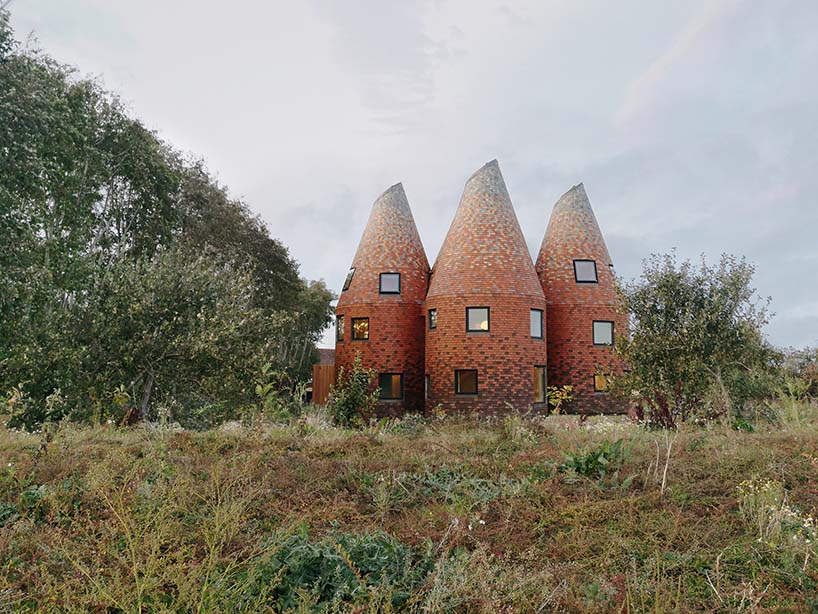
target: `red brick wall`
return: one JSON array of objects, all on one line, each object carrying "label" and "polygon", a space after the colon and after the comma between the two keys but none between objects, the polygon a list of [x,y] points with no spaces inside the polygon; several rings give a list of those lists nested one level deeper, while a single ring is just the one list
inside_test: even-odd
[{"label": "red brick wall", "polygon": [[[424,389],[423,366],[424,360],[424,334],[422,314],[422,303],[426,295],[429,273],[429,265],[402,186],[397,184],[382,194],[375,202],[352,265],[356,270],[348,289],[341,292],[335,315],[345,316],[344,340],[336,342],[336,365],[350,371],[356,353],[360,353],[363,366],[381,373],[404,373],[404,399],[400,401],[384,401],[379,404],[379,412],[386,414],[397,414],[407,411],[419,411],[423,409]],[[401,273],[401,294],[380,294],[379,289],[379,273]],[[370,321],[369,341],[352,341],[352,318],[368,317]]]},{"label": "red brick wall", "polygon": [[[530,338],[530,308],[546,310],[543,293],[497,162],[493,160],[475,173],[466,184],[461,201],[434,267],[425,306],[425,313],[434,308],[438,310],[437,330],[426,330],[426,372],[432,381],[427,409],[441,403],[445,409],[497,413],[509,410],[507,403],[521,410],[533,403],[533,366],[546,366],[546,345],[544,340]],[[455,395],[454,369],[478,369],[478,393],[475,397]],[[490,332],[466,333],[466,306],[490,308]]]},{"label": "red brick wall", "polygon": [[[472,294],[464,296],[442,296],[430,298],[426,304],[427,309],[437,308],[438,329],[426,331],[426,371],[430,376],[430,391],[426,406],[428,410],[441,403],[447,410],[487,413],[503,413],[510,409],[506,402],[516,409],[526,409],[534,405],[533,366],[546,366],[546,340],[530,338],[530,309],[545,309],[545,301],[541,298],[524,296]],[[490,306],[490,331],[486,333],[466,333],[466,306]],[[478,369],[478,397],[456,395],[454,387],[454,369]]]},{"label": "red brick wall", "polygon": [[[601,368],[606,373],[619,373],[623,367],[611,347],[593,345],[593,320],[615,321],[615,336],[627,332],[627,318],[618,312],[614,276],[611,259],[583,185],[579,184],[563,195],[554,207],[536,265],[548,305],[547,320],[548,355],[548,384],[555,386],[570,385],[574,387],[574,399],[566,410],[595,411],[626,411],[625,407],[606,393],[594,393],[593,375]],[[595,260],[597,265],[598,283],[579,283],[575,280],[574,259]]]}]

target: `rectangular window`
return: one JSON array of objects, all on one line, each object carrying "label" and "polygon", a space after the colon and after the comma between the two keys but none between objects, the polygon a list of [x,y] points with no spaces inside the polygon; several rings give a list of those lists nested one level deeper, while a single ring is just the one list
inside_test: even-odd
[{"label": "rectangular window", "polygon": [[424,378],[424,387],[425,399],[428,399],[429,397],[431,381],[430,380],[430,375],[426,374]]},{"label": "rectangular window", "polygon": [[336,342],[343,342],[344,338],[344,315],[336,315]]},{"label": "rectangular window", "polygon": [[478,377],[477,370],[455,370],[455,393],[461,395],[476,395],[478,392]]},{"label": "rectangular window", "polygon": [[380,399],[385,400],[399,400],[403,398],[403,374],[385,373],[381,373],[379,376]]},{"label": "rectangular window", "polygon": [[546,393],[547,389],[546,382],[546,368],[543,366],[535,366],[533,369],[533,377],[534,399],[535,402],[542,403],[546,402]]},{"label": "rectangular window", "polygon": [[370,331],[369,326],[369,318],[352,318],[352,340],[368,340]]},{"label": "rectangular window", "polygon": [[530,334],[532,338],[543,339],[543,311],[538,309],[530,309]]},{"label": "rectangular window", "polygon": [[490,311],[489,307],[466,307],[466,318],[467,332],[488,332],[490,329]]},{"label": "rectangular window", "polygon": [[606,392],[608,389],[608,376],[601,374],[594,374],[594,392]]},{"label": "rectangular window", "polygon": [[349,271],[344,283],[342,290],[343,291],[344,291],[348,290],[355,272],[355,267],[351,267]]},{"label": "rectangular window", "polygon": [[614,342],[614,322],[610,321],[593,321],[593,344],[603,346],[613,346]]},{"label": "rectangular window", "polygon": [[594,260],[573,260],[574,265],[575,279],[577,283],[598,283],[596,263]]},{"label": "rectangular window", "polygon": [[379,278],[379,290],[380,294],[400,294],[400,273],[380,273]]},{"label": "rectangular window", "polygon": [[428,312],[428,318],[429,330],[433,330],[437,328],[437,309],[429,309]]}]

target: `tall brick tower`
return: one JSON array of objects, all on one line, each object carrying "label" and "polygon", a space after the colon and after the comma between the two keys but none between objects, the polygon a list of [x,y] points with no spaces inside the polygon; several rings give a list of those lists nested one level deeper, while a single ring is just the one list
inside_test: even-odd
[{"label": "tall brick tower", "polygon": [[574,399],[568,410],[593,411],[612,411],[616,408],[605,390],[607,385],[604,375],[619,372],[622,367],[613,350],[615,335],[625,332],[627,324],[626,318],[618,313],[612,261],[583,185],[579,184],[570,189],[555,203],[535,267],[547,300],[548,385],[573,385]]},{"label": "tall brick tower", "polygon": [[459,207],[434,266],[426,300],[426,343],[427,409],[441,402],[446,408],[461,411],[497,412],[507,409],[507,403],[520,410],[544,401],[546,350],[544,330],[545,298],[497,162],[493,160],[477,171],[466,183]]},{"label": "tall brick tower", "polygon": [[429,266],[402,184],[398,183],[385,191],[375,202],[338,302],[336,310],[336,365],[349,370],[357,353],[361,354],[362,366],[378,371],[377,382],[381,389],[380,412],[391,414],[422,410],[424,399],[424,321],[421,308],[428,286]]}]

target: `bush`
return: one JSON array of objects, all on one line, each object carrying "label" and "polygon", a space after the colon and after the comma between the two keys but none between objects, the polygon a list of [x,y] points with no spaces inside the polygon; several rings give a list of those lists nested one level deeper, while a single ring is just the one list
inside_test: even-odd
[{"label": "bush", "polygon": [[623,307],[631,316],[630,334],[618,340],[617,350],[630,368],[613,387],[630,396],[633,391],[638,394],[637,412],[647,411],[647,421],[669,429],[688,419],[708,420],[730,413],[734,395],[746,403],[753,379],[747,374],[772,368],[774,353],[764,341],[761,329],[767,321],[766,304],[756,298],[751,283],[754,268],[744,260],[724,255],[717,267],[708,266],[704,261],[696,268],[688,260],[678,265],[675,254],[661,256],[655,255],[646,261],[640,280],[621,288]]},{"label": "bush", "polygon": [[347,377],[343,367],[339,369],[337,383],[331,388],[327,405],[336,424],[345,427],[360,427],[368,423],[374,412],[379,396],[379,388],[371,389],[376,373],[373,369],[364,369],[361,365],[360,353],[354,359],[352,369]]},{"label": "bush", "polygon": [[387,593],[391,607],[401,607],[423,582],[435,564],[428,553],[419,554],[382,531],[358,534],[334,531],[321,540],[311,540],[305,528],[294,534],[275,535],[262,546],[266,553],[248,563],[248,569],[233,585],[241,587],[241,592],[230,605],[233,610],[254,611],[271,607],[278,611],[289,611],[309,603],[314,611],[322,612],[340,604],[366,603],[371,599],[373,589]]}]

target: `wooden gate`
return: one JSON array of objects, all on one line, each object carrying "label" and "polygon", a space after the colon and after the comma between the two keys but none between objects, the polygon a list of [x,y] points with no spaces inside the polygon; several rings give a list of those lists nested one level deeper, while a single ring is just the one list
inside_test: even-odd
[{"label": "wooden gate", "polygon": [[325,365],[315,364],[313,368],[312,402],[318,405],[322,405],[326,404],[328,398],[331,385],[335,383],[336,375],[336,370],[335,365]]}]

